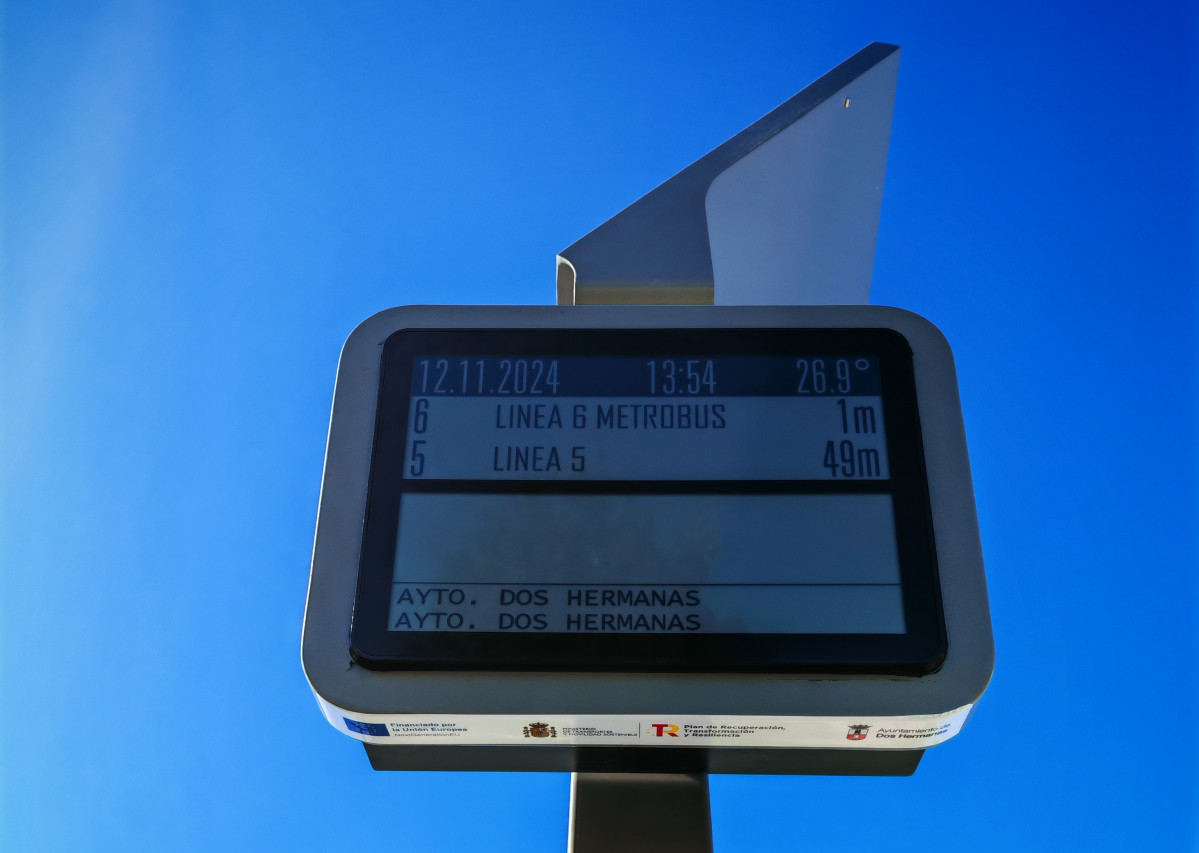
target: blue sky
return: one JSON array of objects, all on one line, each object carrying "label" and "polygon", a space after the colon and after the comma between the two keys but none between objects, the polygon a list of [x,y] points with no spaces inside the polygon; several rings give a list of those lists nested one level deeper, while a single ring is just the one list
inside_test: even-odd
[{"label": "blue sky", "polygon": [[0,848],[7,850],[253,849],[564,850],[569,779],[563,775],[374,774],[360,748],[322,720],[299,666],[299,639],[330,400],[339,346],[358,321],[388,306],[413,303],[551,303],[557,252],[874,39],[904,48],[871,301],[912,309],[937,323],[956,350],[998,645],[995,679],[962,736],[930,752],[912,779],[712,778],[717,850],[1186,850],[1196,842],[1196,375],[1197,19],[1189,4],[943,3],[514,3],[42,3],[3,5],[3,260],[0,296]]}]

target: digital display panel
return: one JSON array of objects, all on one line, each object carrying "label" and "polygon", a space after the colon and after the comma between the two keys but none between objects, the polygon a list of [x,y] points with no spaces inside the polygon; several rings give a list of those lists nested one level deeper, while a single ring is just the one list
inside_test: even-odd
[{"label": "digital display panel", "polygon": [[602,358],[419,356],[414,360],[409,410],[407,478],[470,480],[507,479],[616,480],[787,480],[888,478],[888,468],[877,356],[820,354],[812,356],[708,358],[694,356]]},{"label": "digital display panel", "polygon": [[[904,621],[891,499],[884,495],[560,495],[412,494],[402,498],[396,564],[387,628],[395,632],[420,630],[578,632],[903,633]],[[808,543],[797,555],[796,542]]]},{"label": "digital display panel", "polygon": [[386,344],[366,540],[352,634],[355,656],[370,666],[551,668],[567,660],[584,668],[712,669],[773,668],[928,670],[942,646],[910,353],[899,335],[885,330],[674,330],[424,330],[398,333]]}]

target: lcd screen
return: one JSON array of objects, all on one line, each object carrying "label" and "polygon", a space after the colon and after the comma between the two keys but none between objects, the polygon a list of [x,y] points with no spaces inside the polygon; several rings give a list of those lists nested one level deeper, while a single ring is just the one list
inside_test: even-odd
[{"label": "lcd screen", "polygon": [[904,619],[891,498],[886,495],[570,495],[409,494],[402,499],[389,624],[392,631],[452,630],[457,631],[803,633],[903,633]]},{"label": "lcd screen", "polygon": [[795,668],[904,671],[905,662],[926,671],[942,637],[929,532],[910,351],[899,335],[883,330],[732,330],[423,330],[396,334],[385,347],[365,545],[352,632],[355,656],[370,666],[545,668],[567,661],[586,668]]},{"label": "lcd screen", "polygon": [[650,358],[556,358],[549,356],[490,358],[418,356],[413,360],[405,476],[410,479],[727,480],[887,479],[888,467],[877,358],[860,355],[706,358],[692,353]]}]

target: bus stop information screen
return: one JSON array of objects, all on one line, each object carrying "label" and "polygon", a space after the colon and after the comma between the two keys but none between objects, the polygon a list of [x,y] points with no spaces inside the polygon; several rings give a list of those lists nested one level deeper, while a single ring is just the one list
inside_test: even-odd
[{"label": "bus stop information screen", "polygon": [[922,673],[937,666],[943,654],[910,351],[900,335],[886,330],[493,330],[400,331],[385,344],[365,549],[352,632],[354,655],[367,666],[546,669],[559,667],[680,670],[797,669]]}]

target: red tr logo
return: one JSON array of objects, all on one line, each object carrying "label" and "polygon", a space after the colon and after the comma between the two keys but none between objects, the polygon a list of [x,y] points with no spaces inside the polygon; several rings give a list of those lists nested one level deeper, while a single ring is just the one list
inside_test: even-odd
[{"label": "red tr logo", "polygon": [[679,725],[656,723],[650,725],[656,737],[661,737],[665,736],[672,737],[678,737]]}]

